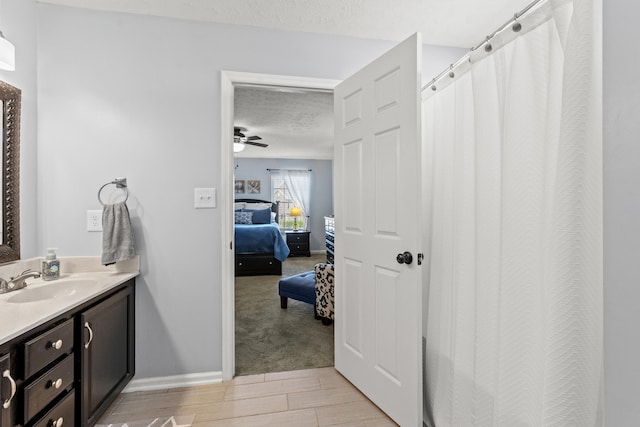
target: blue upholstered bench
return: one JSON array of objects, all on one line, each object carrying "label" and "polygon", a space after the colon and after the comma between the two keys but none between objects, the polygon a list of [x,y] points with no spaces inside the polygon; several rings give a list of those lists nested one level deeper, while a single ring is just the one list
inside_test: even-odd
[{"label": "blue upholstered bench", "polygon": [[334,272],[333,265],[320,263],[314,266],[314,270],[281,279],[279,282],[279,293],[281,300],[281,308],[286,310],[288,298],[290,298],[314,305],[314,315],[316,319],[321,319],[324,325],[329,325],[333,322],[334,316]]},{"label": "blue upholstered bench", "polygon": [[315,306],[316,301],[315,280],[315,271],[309,271],[284,278],[279,281],[279,293],[281,300],[281,308],[287,308],[287,302],[289,298],[311,304]]}]

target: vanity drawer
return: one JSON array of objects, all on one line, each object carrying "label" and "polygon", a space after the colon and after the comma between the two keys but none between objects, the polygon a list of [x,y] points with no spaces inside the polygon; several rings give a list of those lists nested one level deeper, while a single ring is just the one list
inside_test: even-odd
[{"label": "vanity drawer", "polygon": [[24,420],[28,421],[39,412],[43,409],[61,393],[74,384],[74,364],[73,355],[69,355],[64,359],[39,377],[23,389],[24,397]]},{"label": "vanity drawer", "polygon": [[24,379],[28,378],[60,357],[73,351],[73,340],[74,336],[73,323],[73,319],[69,319],[63,323],[43,333],[24,344]]},{"label": "vanity drawer", "polygon": [[66,427],[73,427],[75,424],[74,408],[75,410],[74,397],[74,389],[67,396],[39,420],[33,427],[60,427],[64,425]]}]

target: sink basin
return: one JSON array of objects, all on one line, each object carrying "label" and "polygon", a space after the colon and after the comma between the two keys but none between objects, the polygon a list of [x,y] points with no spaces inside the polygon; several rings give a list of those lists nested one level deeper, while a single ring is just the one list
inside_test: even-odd
[{"label": "sink basin", "polygon": [[14,292],[16,293],[5,301],[12,303],[24,303],[35,302],[60,298],[66,298],[74,295],[83,289],[97,283],[95,280],[87,279],[69,279],[62,281],[53,281],[50,283],[43,284],[33,287],[29,287],[29,285],[25,288]]}]

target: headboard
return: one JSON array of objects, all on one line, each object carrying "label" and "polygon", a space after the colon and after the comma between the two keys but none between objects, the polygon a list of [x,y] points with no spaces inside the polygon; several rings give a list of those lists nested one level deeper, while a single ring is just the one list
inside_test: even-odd
[{"label": "headboard", "polygon": [[235,199],[234,203],[246,203],[248,209],[251,209],[250,204],[265,203],[271,203],[271,211],[275,213],[276,214],[275,221],[277,224],[279,220],[279,202],[273,202],[264,200],[256,199]]}]

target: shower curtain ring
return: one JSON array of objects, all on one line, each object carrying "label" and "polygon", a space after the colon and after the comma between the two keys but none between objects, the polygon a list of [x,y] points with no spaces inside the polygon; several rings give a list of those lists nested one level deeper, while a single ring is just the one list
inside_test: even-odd
[{"label": "shower curtain ring", "polygon": [[487,35],[485,44],[484,49],[487,52],[491,52],[492,50],[492,45],[490,44],[491,36],[488,36]]},{"label": "shower curtain ring", "polygon": [[517,32],[521,31],[522,27],[522,26],[518,21],[518,13],[515,13],[513,18],[514,22],[512,26],[512,30],[515,32]]}]

